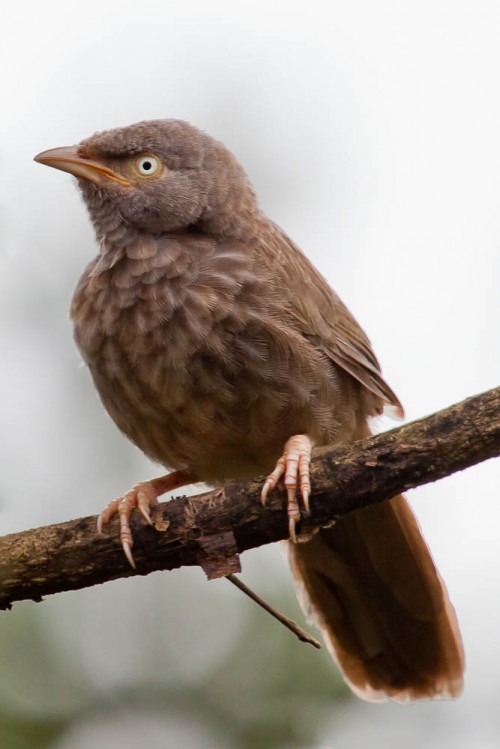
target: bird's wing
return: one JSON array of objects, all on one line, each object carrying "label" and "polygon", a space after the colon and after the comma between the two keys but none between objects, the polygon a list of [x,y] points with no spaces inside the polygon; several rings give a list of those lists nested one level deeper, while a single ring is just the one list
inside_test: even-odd
[{"label": "bird's wing", "polygon": [[371,347],[370,341],[351,313],[321,275],[293,242],[277,227],[278,234],[268,249],[278,261],[281,284],[280,293],[285,295],[287,309],[299,331],[333,362],[347,372],[384,402],[394,407],[397,416],[403,417],[404,411],[398,398],[382,377],[379,363]]}]

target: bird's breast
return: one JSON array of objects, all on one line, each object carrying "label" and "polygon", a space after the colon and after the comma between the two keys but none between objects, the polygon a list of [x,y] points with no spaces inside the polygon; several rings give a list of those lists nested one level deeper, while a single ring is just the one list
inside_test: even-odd
[{"label": "bird's breast", "polygon": [[[210,240],[185,238],[130,248],[117,257],[99,258],[86,269],[76,289],[71,308],[77,344],[89,368],[104,405],[121,430],[151,457],[172,467],[191,466],[193,453],[208,455],[208,445],[214,445],[214,431],[218,430],[219,443],[227,430],[227,442],[233,452],[241,401],[241,355],[236,352],[235,339],[256,311],[250,290],[254,282],[244,253],[220,249]],[[252,382],[251,348],[246,352],[248,380]],[[255,462],[251,456],[248,461],[256,473]]]},{"label": "bird's breast", "polygon": [[256,475],[271,468],[288,436],[295,433],[308,432],[318,444],[326,444],[341,429],[351,429],[339,408],[350,385],[315,347],[295,328],[282,305],[274,299],[273,281],[264,265],[252,264],[249,247],[236,243],[216,243],[208,238],[187,236],[160,240],[147,239],[120,252],[104,254],[85,270],[74,296],[71,312],[75,327],[75,337],[106,409],[121,430],[150,457],[173,468],[188,469],[205,480]]},{"label": "bird's breast", "polygon": [[152,356],[161,357],[163,364],[176,368],[185,366],[191,352],[205,346],[210,339],[211,332],[227,314],[241,286],[238,274],[217,277],[216,268],[212,275],[207,273],[215,254],[214,243],[207,239],[186,237],[177,239],[144,237],[137,240],[118,253],[110,252],[98,258],[86,269],[76,289],[71,308],[71,316],[74,322],[76,340],[89,366],[104,360],[114,361],[117,356],[126,358],[131,367],[140,367],[142,362]]}]

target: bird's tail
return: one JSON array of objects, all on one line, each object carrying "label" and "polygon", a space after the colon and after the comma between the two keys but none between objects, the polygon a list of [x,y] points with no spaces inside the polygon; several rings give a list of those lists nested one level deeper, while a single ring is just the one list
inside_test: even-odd
[{"label": "bird's tail", "polygon": [[290,561],[301,604],[310,618],[321,630],[327,647],[354,692],[367,701],[380,701],[389,698],[401,702],[427,698],[450,698],[458,696],[462,689],[464,664],[463,650],[455,613],[411,509],[403,496],[350,513],[330,528],[321,530],[307,543],[289,544]]}]

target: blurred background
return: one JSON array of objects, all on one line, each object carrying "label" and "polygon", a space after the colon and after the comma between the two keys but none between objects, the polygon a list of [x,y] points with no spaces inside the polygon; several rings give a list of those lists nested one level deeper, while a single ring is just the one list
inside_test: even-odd
[{"label": "blurred background", "polygon": [[[367,329],[388,380],[404,404],[410,421],[498,384],[500,365],[498,340],[500,260],[500,5],[495,1],[331,0],[327,2],[143,1],[7,3],[2,12],[0,158],[0,324],[1,336],[0,525],[2,534],[95,513],[136,481],[160,472],[128,444],[105,415],[74,347],[66,310],[78,276],[95,251],[94,237],[71,177],[32,163],[39,150],[75,143],[96,131],[151,118],[175,117],[189,120],[223,141],[247,168],[265,209],[298,242]],[[365,704],[347,693],[327,655],[300,643],[224,581],[207,583],[200,569],[186,569],[20,604],[0,616],[0,745],[6,749],[128,749],[143,743],[151,749],[385,747],[394,745],[488,749],[499,746],[498,665],[500,658],[499,467],[492,461],[415,492],[410,497],[457,609],[467,652],[466,690],[460,701],[406,706]],[[285,612],[302,622],[284,557],[277,545],[243,555],[244,579]]]}]

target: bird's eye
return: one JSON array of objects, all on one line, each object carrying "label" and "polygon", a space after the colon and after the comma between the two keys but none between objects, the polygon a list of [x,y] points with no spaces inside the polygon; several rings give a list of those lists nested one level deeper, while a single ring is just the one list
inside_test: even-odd
[{"label": "bird's eye", "polygon": [[149,156],[142,156],[136,159],[135,166],[138,173],[142,176],[152,176],[158,173],[160,169],[160,161],[156,157],[147,155]]}]

